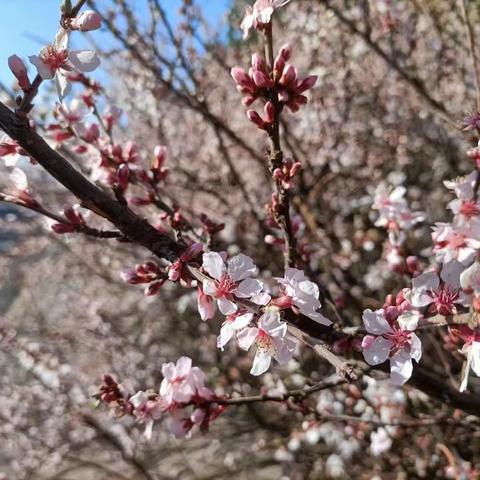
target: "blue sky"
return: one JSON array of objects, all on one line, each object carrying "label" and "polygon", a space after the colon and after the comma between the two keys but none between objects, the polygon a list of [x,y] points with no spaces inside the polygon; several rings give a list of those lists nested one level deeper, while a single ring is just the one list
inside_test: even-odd
[{"label": "blue sky", "polygon": [[[29,55],[36,54],[43,45],[52,41],[58,28],[59,10],[60,0],[0,0],[0,82],[10,87],[12,80],[12,76],[9,71],[7,64],[8,57],[14,53],[26,60]],[[220,24],[224,14],[231,0],[197,0],[196,4],[204,8],[204,14],[214,27]],[[181,0],[162,0],[162,4],[174,20]],[[72,39],[73,45],[78,47],[81,34],[77,33]],[[143,4],[143,0],[134,0],[139,4]],[[92,35],[99,35],[95,31]]]}]

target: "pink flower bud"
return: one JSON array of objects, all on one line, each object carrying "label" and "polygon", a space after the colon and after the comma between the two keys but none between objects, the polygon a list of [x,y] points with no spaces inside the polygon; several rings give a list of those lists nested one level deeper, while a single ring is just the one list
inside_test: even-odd
[{"label": "pink flower bud", "polygon": [[116,181],[121,190],[126,190],[126,189],[128,185],[130,175],[130,171],[129,167],[125,164],[122,164],[118,169],[116,173]]},{"label": "pink flower bud", "polygon": [[298,173],[302,166],[300,162],[295,162],[290,169],[290,177],[293,177]]},{"label": "pink flower bud", "polygon": [[281,47],[279,52],[279,56],[281,56],[286,63],[291,57],[292,53],[292,47],[289,43],[285,44]]},{"label": "pink flower bud", "polygon": [[89,143],[93,143],[95,142],[99,139],[100,135],[100,132],[98,124],[93,123],[95,124],[91,124],[83,133],[83,139]]},{"label": "pink flower bud", "polygon": [[200,243],[195,243],[191,245],[181,254],[180,259],[182,262],[187,263],[192,260],[200,254],[203,250],[203,245]]},{"label": "pink flower bud", "polygon": [[290,64],[288,64],[285,68],[282,76],[279,83],[286,86],[295,81],[297,77],[297,73],[295,68]]},{"label": "pink flower bud", "polygon": [[235,82],[240,86],[249,90],[255,88],[251,79],[243,69],[239,67],[233,67],[231,70],[231,75]]},{"label": "pink flower bud", "polygon": [[273,81],[263,72],[259,70],[255,69],[253,71],[253,79],[255,83],[255,85],[261,88],[272,88],[274,85]]},{"label": "pink flower bud", "polygon": [[266,118],[265,122],[271,124],[274,122],[275,116],[275,108],[272,102],[268,101],[264,106],[264,110]]},{"label": "pink flower bud", "polygon": [[280,168],[276,168],[273,172],[273,178],[278,179],[284,178],[283,177],[283,173],[281,169]]},{"label": "pink flower bud", "polygon": [[152,283],[145,288],[144,293],[145,296],[152,296],[157,294],[165,282],[163,279]]},{"label": "pink flower bud", "polygon": [[83,32],[96,30],[101,28],[102,19],[100,15],[93,11],[88,10],[84,12],[70,22],[70,28],[73,30],[79,30]]},{"label": "pink flower bud", "polygon": [[267,73],[267,66],[265,60],[259,55],[255,53],[255,54],[252,55],[252,62],[251,62],[253,69],[263,71],[261,72]]},{"label": "pink flower bud", "polygon": [[57,223],[51,225],[51,230],[58,234],[64,234],[73,232],[78,229],[76,225]]},{"label": "pink flower bud", "polygon": [[24,63],[17,55],[13,55],[8,58],[8,63],[9,67],[13,74],[16,78],[21,89],[24,91],[30,90],[31,86],[30,81],[28,77],[27,71]]},{"label": "pink flower bud", "polygon": [[164,163],[166,159],[167,153],[167,146],[157,145],[154,150],[155,159],[152,166],[152,170],[160,170]]},{"label": "pink flower bud", "polygon": [[242,104],[246,107],[248,107],[254,103],[256,99],[257,98],[252,95],[246,95],[242,100]]},{"label": "pink flower bud", "polygon": [[312,88],[315,84],[318,78],[316,75],[311,75],[306,78],[298,85],[297,89],[296,89],[298,93],[302,93]]},{"label": "pink flower bud", "polygon": [[275,60],[273,69],[274,71],[274,77],[278,79],[282,76],[285,66],[285,62],[284,58],[280,55],[278,55]]},{"label": "pink flower bud", "polygon": [[257,112],[253,110],[248,110],[247,112],[247,116],[249,120],[253,123],[259,128],[263,130],[266,130],[266,126],[264,121],[263,120]]}]

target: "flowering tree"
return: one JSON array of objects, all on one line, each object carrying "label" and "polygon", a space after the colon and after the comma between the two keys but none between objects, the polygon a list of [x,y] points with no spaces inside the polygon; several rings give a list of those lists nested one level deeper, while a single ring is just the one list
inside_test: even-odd
[{"label": "flowering tree", "polygon": [[[441,466],[444,477],[477,478],[480,458],[478,442],[466,446],[465,438],[477,438],[480,395],[475,377],[480,375],[479,274],[480,221],[478,145],[465,151],[475,170],[467,176],[444,182],[456,198],[441,208],[451,210],[432,225],[431,242],[424,242],[430,203],[418,194],[415,209],[410,206],[408,185],[379,178],[376,158],[366,162],[367,218],[356,220],[361,253],[354,250],[348,235],[339,236],[335,218],[323,219],[326,205],[347,215],[363,203],[338,189],[351,186],[347,169],[342,180],[342,162],[311,163],[315,142],[292,134],[291,124],[306,116],[319,76],[299,73],[315,65],[294,66],[301,52],[300,40],[278,46],[276,22],[284,19],[286,28],[296,1],[259,0],[248,6],[240,24],[244,38],[237,51],[253,50],[249,67],[238,52],[237,67],[202,39],[197,30],[202,15],[187,1],[183,6],[187,35],[177,35],[159,1],[150,2],[154,27],[161,24],[175,54],[156,49],[154,28],[149,39],[126,0],[115,2],[127,23],[126,33],[95,1],[81,0],[76,4],[62,2],[60,28],[52,43],[28,58],[37,72],[33,77],[18,54],[7,59],[18,86],[12,109],[0,102],[0,128],[4,131],[0,151],[9,178],[0,200],[46,217],[52,236],[88,237],[101,243],[98,263],[115,267],[115,277],[129,286],[141,284],[166,328],[161,344],[180,343],[178,358],[150,356],[144,360],[149,366],[125,371],[132,378],[106,373],[93,395],[98,411],[85,410],[85,392],[80,416],[85,426],[107,439],[136,473],[151,479],[162,469],[148,466],[99,420],[102,406],[123,423],[143,424],[146,437],[152,444],[161,429],[178,438],[215,434],[217,422],[234,422],[234,412],[246,406],[261,428],[278,433],[280,421],[256,407],[277,409],[291,418],[273,459],[278,462],[305,462],[299,444],[329,446],[321,461],[329,476],[342,476],[365,442],[374,457],[390,451],[404,472],[412,468],[420,477]],[[124,100],[132,116],[129,124],[112,100],[115,87],[104,86],[86,75],[99,67],[102,54],[69,48],[71,35],[99,29],[102,23],[123,46],[123,62],[133,60],[143,71],[125,73],[126,90],[140,88],[143,96]],[[396,72],[443,122],[452,122],[446,109],[417,78],[412,76],[373,39],[367,2],[363,8],[368,28],[362,29],[334,3],[319,1],[312,9],[325,8]],[[63,376],[46,367],[42,358],[5,326],[1,331],[4,344],[33,369],[47,387],[61,388]],[[169,159],[170,147],[152,141],[151,132],[168,124],[138,123],[144,112],[152,122],[157,114],[156,103],[163,102],[170,130],[190,141],[176,147],[186,160]],[[384,234],[376,269],[390,273],[379,288],[367,284],[369,262],[365,253],[376,249],[375,240]],[[36,120],[34,101],[48,81],[53,82],[59,102]],[[181,322],[186,320],[193,345],[215,339],[204,346],[203,370],[192,362],[191,345],[182,344]],[[460,10],[478,90],[474,33],[465,3]],[[411,438],[431,455],[421,465],[403,450]],[[36,186],[52,176],[65,191],[39,196]],[[397,12],[385,3],[376,16],[391,29]],[[479,113],[467,117],[463,129],[475,135],[480,133]],[[449,428],[450,442],[432,442],[432,428]],[[143,337],[152,333],[138,324],[133,342],[141,352]],[[231,118],[222,117],[220,87],[227,92]],[[47,199],[62,198],[67,204],[59,214]],[[341,179],[334,193],[328,188],[328,172]],[[231,178],[231,186],[220,188],[223,167]],[[215,81],[222,71],[232,77],[223,87]],[[247,124],[255,146],[238,133]],[[363,459],[358,475],[375,470]],[[73,401],[68,395],[61,408],[69,412]],[[328,148],[342,148],[339,135]],[[191,167],[200,151],[206,160]],[[78,377],[75,388],[85,391],[85,383]],[[312,124],[307,121],[301,133],[307,136]],[[203,145],[207,130],[213,145]],[[213,148],[213,160],[203,148]],[[367,181],[370,168],[375,185]],[[364,115],[355,122],[370,123]],[[439,463],[437,450],[446,457]],[[377,237],[367,230],[377,227]],[[112,310],[122,317],[119,305]],[[260,198],[269,200],[261,209]],[[240,373],[232,371],[238,361]]]}]

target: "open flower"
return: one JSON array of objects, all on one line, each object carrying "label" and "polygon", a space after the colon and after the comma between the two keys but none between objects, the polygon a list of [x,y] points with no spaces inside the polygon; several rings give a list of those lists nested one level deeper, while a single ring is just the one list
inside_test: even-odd
[{"label": "open flower", "polygon": [[154,421],[160,419],[165,410],[165,405],[162,404],[161,400],[143,391],[139,391],[128,400],[133,407],[133,412],[138,422],[146,424],[145,433],[145,437],[150,440],[152,436]]},{"label": "open flower", "polygon": [[274,278],[283,286],[285,297],[282,298],[282,306],[290,304],[295,307],[304,315],[324,325],[330,325],[332,322],[326,318],[318,311],[321,306],[319,299],[319,289],[317,285],[309,280],[305,275],[303,271],[293,268],[289,268],[285,273],[285,278]]},{"label": "open flower", "polygon": [[40,51],[39,55],[34,55],[29,57],[30,62],[37,68],[38,73],[43,80],[47,80],[54,79],[59,97],[62,99],[69,93],[71,86],[68,79],[68,75],[73,72],[83,73],[95,70],[100,65],[100,60],[95,52],[86,50],[68,50],[68,32],[62,29],[57,33],[54,44],[46,46]]},{"label": "open flower", "polygon": [[242,330],[248,326],[252,320],[254,316],[252,313],[241,313],[237,312],[227,316],[225,321],[222,325],[219,335],[217,339],[217,347],[223,350],[225,346],[231,339],[236,333]]},{"label": "open flower", "polygon": [[241,28],[244,34],[244,38],[247,38],[251,28],[260,28],[264,25],[270,23],[272,15],[275,10],[287,4],[291,0],[257,0],[252,7],[248,6],[245,12],[245,16],[242,21]]},{"label": "open flower", "polygon": [[396,318],[397,319],[389,323],[385,317],[385,311],[381,309],[374,312],[368,309],[363,312],[363,319],[366,330],[371,334],[364,337],[362,344],[364,357],[367,363],[371,365],[377,365],[381,364],[389,358],[390,360],[391,379],[393,384],[398,385],[403,385],[410,377],[413,370],[412,359],[419,361],[421,357],[422,351],[421,342],[419,338],[413,331],[416,329],[419,317],[411,312],[406,312]]},{"label": "open flower", "polygon": [[295,342],[287,335],[287,324],[281,321],[279,312],[277,310],[269,309],[258,319],[258,327],[247,327],[238,334],[238,341],[241,348],[247,350],[256,343],[257,349],[252,368],[250,374],[257,376],[267,371],[270,366],[272,357],[276,359],[280,364],[285,364],[292,358],[295,347]]},{"label": "open flower", "polygon": [[456,260],[466,265],[471,262],[480,246],[480,224],[472,223],[468,226],[464,225],[454,225],[447,223],[442,223],[438,222],[433,228],[432,237],[435,245],[433,250],[437,261],[445,263]]},{"label": "open flower", "polygon": [[192,397],[196,392],[204,387],[205,375],[201,369],[197,367],[192,367],[192,360],[188,357],[180,357],[175,365],[172,361],[162,366],[162,373],[164,377],[161,383],[160,390],[160,395],[165,402],[169,405],[174,402],[179,403],[185,403],[190,401]]},{"label": "open flower", "polygon": [[412,280],[412,288],[410,301],[413,307],[420,308],[430,306],[428,311],[431,315],[437,313],[444,316],[456,313],[456,305],[468,305],[468,299],[462,291],[460,283],[460,276],[465,267],[459,262],[453,261],[443,265],[440,275],[435,272],[427,272],[420,275]]},{"label": "open flower", "polygon": [[251,258],[243,254],[239,254],[229,259],[225,262],[226,255],[220,254],[216,252],[210,252],[203,255],[203,269],[210,275],[211,279],[206,279],[203,283],[203,292],[208,296],[213,297],[217,301],[219,309],[223,315],[230,315],[237,311],[237,306],[234,301],[234,297],[243,298],[248,298],[257,304],[264,305],[270,300],[269,296],[263,292],[263,284],[258,280],[250,277],[257,273],[257,268],[254,264]]}]

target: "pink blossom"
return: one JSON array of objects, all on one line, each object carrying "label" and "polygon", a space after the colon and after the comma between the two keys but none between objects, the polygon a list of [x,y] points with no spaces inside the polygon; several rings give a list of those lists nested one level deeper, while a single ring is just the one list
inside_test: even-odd
[{"label": "pink blossom", "polygon": [[427,272],[420,275],[412,280],[411,303],[414,308],[422,308],[430,305],[428,312],[431,314],[450,315],[457,312],[456,305],[468,305],[468,300],[461,289],[460,276],[464,269],[463,265],[456,261],[452,261],[443,265],[440,275],[435,272]]},{"label": "pink blossom", "polygon": [[404,186],[398,186],[391,190],[387,188],[383,183],[376,188],[372,208],[379,211],[379,216],[374,225],[389,229],[398,230],[407,230],[411,228],[417,223],[424,221],[425,215],[421,212],[415,212],[411,211],[405,198],[406,190]]},{"label": "pink blossom", "polygon": [[32,193],[29,187],[27,177],[24,171],[17,167],[15,167],[9,175],[9,183],[7,190],[6,200],[21,204],[27,206],[36,206],[38,205],[37,201],[33,198]]},{"label": "pink blossom", "polygon": [[29,57],[30,62],[36,67],[39,75],[45,80],[55,79],[56,89],[61,100],[69,93],[71,87],[68,78],[69,72],[90,72],[96,69],[99,65],[100,61],[96,53],[92,51],[82,50],[68,50],[68,32],[65,30],[61,30],[56,35],[55,44],[46,46],[42,49],[38,55],[34,55]]},{"label": "pink blossom", "polygon": [[270,366],[272,357],[276,359],[280,364],[285,364],[292,358],[295,348],[295,342],[287,335],[287,324],[280,321],[280,314],[278,310],[269,309],[258,319],[258,327],[248,327],[239,332],[237,338],[241,349],[248,350],[254,343],[257,347],[256,353],[250,374],[257,376],[260,375],[268,370]]},{"label": "pink blossom", "polygon": [[188,357],[180,357],[175,365],[173,362],[163,364],[162,371],[164,378],[161,383],[160,390],[160,395],[168,406],[174,402],[179,403],[188,403],[200,388],[204,387],[205,375],[199,367],[192,367],[192,360]]},{"label": "pink blossom", "polygon": [[448,203],[448,207],[453,213],[455,217],[454,223],[460,225],[468,226],[471,222],[480,222],[480,204],[474,197],[474,191],[477,178],[477,172],[475,171],[466,177],[465,177],[451,181],[445,181],[444,183],[447,188],[454,191],[457,198]]},{"label": "pink blossom", "polygon": [[293,268],[289,268],[285,273],[285,278],[275,278],[283,287],[285,296],[288,297],[289,303],[294,306],[304,315],[324,325],[330,325],[332,322],[322,315],[319,311],[321,304],[319,300],[319,289],[317,285],[309,280],[305,275],[303,271]]},{"label": "pink blossom", "polygon": [[211,252],[203,254],[203,263],[202,268],[212,277],[203,281],[203,290],[206,295],[214,298],[217,302],[220,312],[225,315],[232,314],[237,311],[237,306],[234,301],[235,297],[240,298],[247,298],[256,303],[263,305],[269,302],[270,297],[263,292],[263,283],[258,280],[251,277],[258,271],[251,258],[243,254],[239,254],[229,259],[225,263],[226,255],[215,252]]},{"label": "pink blossom", "polygon": [[23,91],[27,91],[31,88],[31,84],[29,79],[25,65],[22,59],[16,55],[13,55],[8,58],[8,63],[9,67],[13,74],[16,78],[20,87]]},{"label": "pink blossom", "polygon": [[363,312],[363,319],[366,330],[371,334],[364,337],[362,342],[363,352],[366,362],[371,365],[379,365],[389,358],[390,360],[391,379],[394,385],[403,385],[410,377],[413,370],[412,359],[419,361],[422,353],[421,341],[413,331],[416,329],[419,317],[410,311],[402,314],[397,318],[389,323],[385,317],[385,310],[381,309],[374,312],[368,309]]},{"label": "pink blossom", "polygon": [[244,38],[248,37],[249,32],[252,27],[258,29],[267,24],[270,23],[272,15],[275,10],[287,4],[291,0],[258,0],[254,3],[253,7],[249,6],[246,8],[245,15],[241,23],[241,28],[244,34]]},{"label": "pink blossom", "polygon": [[237,312],[227,316],[221,328],[220,333],[217,339],[217,347],[223,350],[225,346],[232,338],[236,333],[241,331],[249,325],[253,319],[254,315],[251,313],[243,313]]},{"label": "pink blossom", "polygon": [[96,30],[101,28],[102,19],[100,15],[95,12],[90,10],[86,10],[81,14],[77,17],[71,20],[69,24],[70,29],[74,30],[78,30],[83,32]]},{"label": "pink blossom", "polygon": [[165,411],[166,407],[158,398],[143,391],[140,391],[128,399],[133,408],[133,414],[140,423],[145,423],[146,425],[145,434],[146,438],[150,440],[152,436],[154,421],[160,419]]},{"label": "pink blossom", "polygon": [[436,223],[433,228],[432,237],[434,244],[434,250],[436,260],[443,263],[447,263],[453,260],[457,260],[463,264],[467,264],[471,262],[480,246],[480,224],[472,224],[468,226],[457,226],[447,223]]}]

